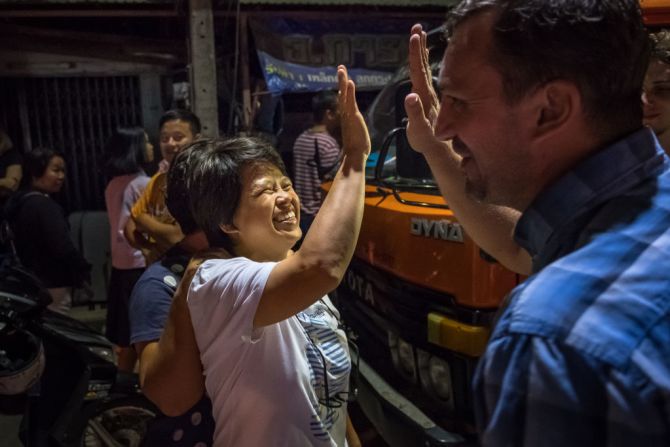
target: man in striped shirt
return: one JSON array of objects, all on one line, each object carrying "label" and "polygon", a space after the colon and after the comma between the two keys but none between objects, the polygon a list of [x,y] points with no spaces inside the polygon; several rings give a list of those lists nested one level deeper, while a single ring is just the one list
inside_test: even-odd
[{"label": "man in striped shirt", "polygon": [[323,181],[328,179],[329,174],[334,171],[340,155],[340,148],[337,140],[340,130],[340,119],[337,102],[337,94],[332,91],[321,91],[312,98],[312,108],[314,125],[302,133],[296,140],[293,147],[294,161],[294,187],[300,199],[301,204],[300,219],[300,226],[304,238],[315,216],[321,205],[322,198],[320,185]]},{"label": "man in striped shirt", "polygon": [[649,56],[649,41],[637,0],[598,1],[584,0],[466,0],[450,12],[448,27],[449,44],[442,63],[440,76],[441,104],[431,89],[424,34],[418,25],[409,39],[414,93],[406,98],[411,146],[424,154],[447,201],[474,241],[516,271],[529,270],[530,277],[509,294],[473,380],[473,402],[482,446],[670,446],[670,161],[650,129],[642,127],[641,87]]}]

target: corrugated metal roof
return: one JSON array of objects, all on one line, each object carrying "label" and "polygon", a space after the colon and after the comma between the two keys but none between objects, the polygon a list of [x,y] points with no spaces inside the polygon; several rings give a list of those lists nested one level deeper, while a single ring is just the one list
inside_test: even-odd
[{"label": "corrugated metal roof", "polygon": [[241,4],[261,4],[308,5],[357,5],[380,6],[442,6],[446,7],[458,4],[461,0],[240,0]]},{"label": "corrugated metal roof", "polygon": [[[240,0],[241,4],[246,5],[303,5],[307,6],[334,5],[395,6],[444,6],[444,7],[456,5],[461,0]],[[176,0],[0,0],[0,5],[4,4],[23,5],[53,5],[76,4],[83,5],[92,4],[128,4],[148,5],[155,4],[172,4]]]},{"label": "corrugated metal roof", "polygon": [[0,4],[11,4],[16,5],[16,4],[36,6],[41,5],[52,5],[75,4],[83,4],[81,5],[89,4],[93,5],[106,4],[138,4],[142,5],[161,4],[170,4],[174,3],[174,0],[0,0]]}]

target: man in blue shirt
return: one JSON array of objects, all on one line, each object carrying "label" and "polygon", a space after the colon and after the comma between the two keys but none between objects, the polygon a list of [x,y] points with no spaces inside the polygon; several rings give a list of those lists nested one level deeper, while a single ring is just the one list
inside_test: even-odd
[{"label": "man in blue shirt", "polygon": [[482,444],[486,446],[643,446],[670,446],[670,163],[651,131],[642,127],[641,88],[648,57],[648,39],[637,0],[604,1],[570,0],[467,0],[452,10],[448,23],[449,42],[439,76],[441,101],[432,90],[423,30],[416,25],[410,39],[411,74],[415,92],[406,98],[410,144],[425,156],[447,202],[476,242],[510,268],[531,274],[529,279],[510,293],[473,380],[475,411]]}]

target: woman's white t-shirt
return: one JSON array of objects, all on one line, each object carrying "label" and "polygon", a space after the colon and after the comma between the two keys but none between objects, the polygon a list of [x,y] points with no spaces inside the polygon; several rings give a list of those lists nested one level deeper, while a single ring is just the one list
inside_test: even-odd
[{"label": "woman's white t-shirt", "polygon": [[[191,284],[187,299],[196,338],[204,368],[206,390],[212,401],[215,426],[214,446],[346,446],[346,401],[351,364],[345,334],[338,326],[339,315],[327,296],[296,315],[276,324],[253,330],[253,319],[267,280],[276,263],[260,263],[241,258],[209,260],[200,266]],[[325,398],[324,362],[327,370],[328,406]]]}]

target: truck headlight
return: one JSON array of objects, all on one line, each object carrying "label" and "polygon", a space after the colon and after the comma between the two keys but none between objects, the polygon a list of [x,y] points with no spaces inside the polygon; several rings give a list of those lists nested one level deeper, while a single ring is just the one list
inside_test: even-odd
[{"label": "truck headlight", "polygon": [[433,356],[429,362],[429,369],[430,381],[433,388],[437,395],[441,400],[448,401],[452,400],[452,392],[450,368],[449,364],[445,361],[437,357]]},{"label": "truck headlight", "polygon": [[407,342],[391,332],[388,332],[388,336],[389,346],[393,363],[396,369],[405,379],[416,382],[417,376],[417,371],[413,346]]},{"label": "truck headlight", "polygon": [[453,407],[453,393],[450,366],[446,361],[421,350],[417,350],[417,355],[419,367],[419,373],[422,387],[426,393],[430,395],[442,403]]}]

